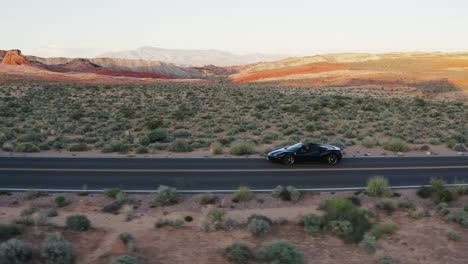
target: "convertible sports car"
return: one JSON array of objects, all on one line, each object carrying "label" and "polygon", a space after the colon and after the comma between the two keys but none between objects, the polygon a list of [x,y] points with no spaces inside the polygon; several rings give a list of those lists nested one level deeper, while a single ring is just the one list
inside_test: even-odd
[{"label": "convertible sports car", "polygon": [[287,165],[291,165],[298,161],[318,160],[325,161],[330,165],[334,165],[338,163],[342,158],[343,154],[341,149],[335,146],[329,145],[325,145],[310,143],[306,144],[302,143],[298,143],[288,147],[281,147],[273,150],[267,154],[267,159],[274,162],[282,162]]}]

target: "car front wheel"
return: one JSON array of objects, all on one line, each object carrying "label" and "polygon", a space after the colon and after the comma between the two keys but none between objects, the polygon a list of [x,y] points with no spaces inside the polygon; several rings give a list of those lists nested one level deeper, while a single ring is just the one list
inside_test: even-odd
[{"label": "car front wheel", "polygon": [[286,155],[283,159],[283,163],[287,165],[291,165],[294,164],[295,160],[295,158],[294,157],[290,155]]},{"label": "car front wheel", "polygon": [[326,160],[329,165],[336,165],[339,161],[338,157],[337,155],[332,153],[332,154],[327,155]]}]

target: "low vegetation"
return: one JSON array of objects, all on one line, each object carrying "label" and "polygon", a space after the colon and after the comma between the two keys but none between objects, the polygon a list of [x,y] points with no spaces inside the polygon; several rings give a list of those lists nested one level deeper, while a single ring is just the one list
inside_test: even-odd
[{"label": "low vegetation", "polygon": [[46,237],[42,245],[41,256],[45,259],[47,263],[58,264],[74,264],[76,257],[70,244],[61,234],[57,233],[53,233],[46,236]]},{"label": "low vegetation", "polygon": [[0,244],[0,263],[9,264],[20,264],[24,263],[32,258],[33,250],[31,246],[17,239],[12,239],[7,241]]},{"label": "low vegetation", "polygon": [[243,186],[241,186],[238,191],[233,194],[232,201],[236,203],[241,202],[246,202],[252,200],[253,196],[253,194],[249,187]]},{"label": "low vegetation", "polygon": [[253,260],[253,255],[251,251],[248,246],[241,244],[233,244],[229,246],[224,250],[223,254],[229,261],[233,263],[244,264],[248,263],[252,258]]},{"label": "low vegetation", "polygon": [[287,241],[275,241],[264,245],[260,252],[258,254],[258,259],[262,261],[271,263],[292,264],[300,264],[304,263],[303,255],[295,246],[291,244]]},{"label": "low vegetation", "polygon": [[299,201],[301,194],[295,187],[291,186],[287,186],[286,188],[281,185],[279,185],[274,189],[272,193],[273,197],[275,197],[280,199],[284,201],[290,201],[295,202]]},{"label": "low vegetation", "polygon": [[384,197],[388,197],[392,196],[392,192],[390,188],[389,187],[389,183],[387,179],[383,177],[379,176],[368,179],[367,188],[366,193],[370,196]]},{"label": "low vegetation", "polygon": [[181,196],[177,191],[175,188],[162,185],[160,186],[159,186],[155,194],[154,193],[153,205],[158,206],[164,206],[173,205],[179,203],[181,200]]},{"label": "low vegetation", "polygon": [[85,215],[77,214],[76,215],[72,215],[67,217],[66,221],[66,225],[69,229],[77,231],[86,231],[90,229],[91,228],[91,224],[87,217]]}]

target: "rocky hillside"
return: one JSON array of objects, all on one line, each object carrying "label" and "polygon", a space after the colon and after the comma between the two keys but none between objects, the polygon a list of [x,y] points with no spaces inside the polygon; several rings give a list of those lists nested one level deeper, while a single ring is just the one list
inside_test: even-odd
[{"label": "rocky hillside", "polygon": [[3,58],[1,62],[1,64],[12,65],[17,65],[30,64],[30,60],[29,62],[23,55],[20,50],[11,50],[9,51],[2,51],[0,54]]}]

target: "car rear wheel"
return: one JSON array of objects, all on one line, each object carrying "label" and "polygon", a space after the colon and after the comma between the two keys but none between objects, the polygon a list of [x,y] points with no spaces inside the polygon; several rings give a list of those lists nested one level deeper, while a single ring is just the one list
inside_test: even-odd
[{"label": "car rear wheel", "polygon": [[290,155],[286,155],[283,159],[283,163],[287,165],[291,165],[294,164],[295,160],[295,158],[294,157]]},{"label": "car rear wheel", "polygon": [[329,165],[336,165],[339,161],[338,157],[337,155],[332,153],[332,154],[327,155],[326,160]]}]

